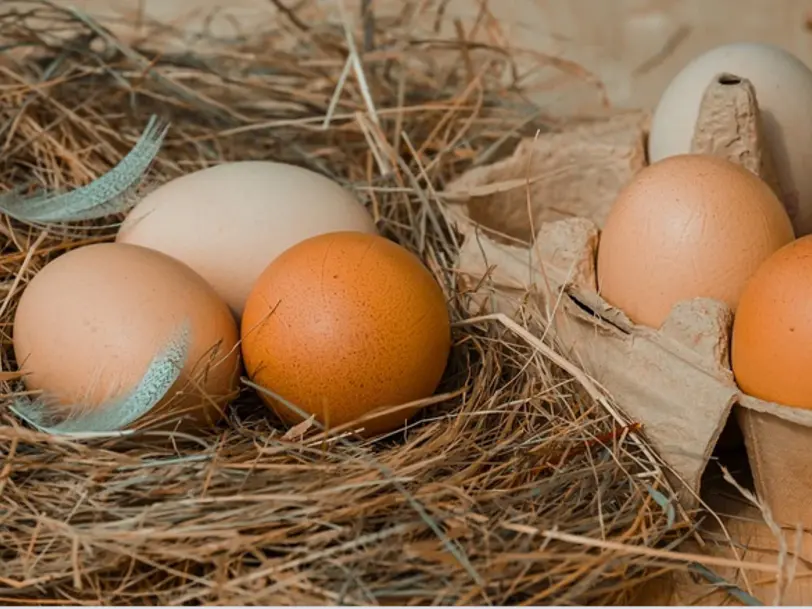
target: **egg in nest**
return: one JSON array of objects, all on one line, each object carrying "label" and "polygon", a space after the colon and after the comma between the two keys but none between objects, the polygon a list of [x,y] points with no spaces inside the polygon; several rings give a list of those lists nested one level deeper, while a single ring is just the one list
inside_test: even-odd
[{"label": "egg in nest", "polygon": [[240,363],[237,326],[230,311],[211,286],[189,267],[159,252],[130,244],[103,243],[77,248],[54,259],[34,276],[20,298],[13,325],[13,348],[28,390],[37,394],[33,404],[18,404],[18,412],[36,424],[62,431],[109,432],[133,426],[209,427],[221,417],[225,404],[238,390]]},{"label": "egg in nest", "polygon": [[150,193],[131,210],[119,230],[116,241],[147,247],[167,254],[189,266],[211,284],[239,319],[253,285],[266,266],[282,252],[304,239],[324,233],[345,230],[375,234],[377,230],[370,214],[348,190],[324,176],[304,168],[284,163],[261,161],[241,161],[218,165],[171,180]]},{"label": "egg in nest", "polygon": [[[259,277],[246,305],[241,325],[242,351],[247,372],[253,381],[273,394],[259,393],[286,423],[295,423],[303,419],[284,402],[288,402],[330,429],[352,423],[369,435],[394,430],[419,410],[418,406],[398,407],[430,396],[438,386],[445,368],[451,345],[450,320],[443,291],[421,261],[409,251],[381,236],[352,232],[338,232],[316,236],[297,244],[276,258]],[[369,414],[381,408],[378,415]]]}]

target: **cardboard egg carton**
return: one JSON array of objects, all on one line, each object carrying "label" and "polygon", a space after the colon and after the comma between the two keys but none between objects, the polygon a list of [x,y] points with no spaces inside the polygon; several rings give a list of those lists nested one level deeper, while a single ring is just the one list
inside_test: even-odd
[{"label": "cardboard egg carton", "polygon": [[[565,130],[523,140],[510,158],[469,171],[446,189],[447,212],[453,216],[464,239],[457,264],[459,275],[471,285],[488,286],[491,293],[471,304],[473,315],[486,310],[514,315],[529,291],[550,318],[550,330],[559,348],[582,366],[616,401],[630,419],[641,424],[645,435],[679,481],[680,501],[690,510],[699,505],[701,478],[728,418],[734,413],[742,429],[758,495],[780,524],[812,526],[812,411],[766,402],[745,394],[737,387],[730,366],[729,347],[733,313],[724,303],[704,298],[678,303],[660,329],[652,329],[633,324],[623,312],[605,302],[598,293],[595,262],[601,227],[620,189],[646,164],[645,145],[650,116],[644,111],[616,113],[575,124]],[[718,75],[708,86],[695,130],[692,152],[716,154],[744,165],[778,190],[771,159],[761,144],[758,107],[751,83],[731,75]]]}]

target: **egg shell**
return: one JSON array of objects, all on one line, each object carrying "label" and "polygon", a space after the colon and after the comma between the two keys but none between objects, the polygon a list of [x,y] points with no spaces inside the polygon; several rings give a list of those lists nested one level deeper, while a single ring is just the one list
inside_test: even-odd
[{"label": "egg shell", "polygon": [[257,278],[270,262],[283,251],[302,240],[323,233],[345,230],[376,233],[372,217],[350,192],[328,178],[307,169],[283,163],[256,161],[245,161],[219,165],[189,174],[166,183],[149,194],[132,209],[117,234],[117,242],[136,244],[163,252],[187,264],[211,284],[239,318],[251,289]]},{"label": "egg shell", "polygon": [[797,57],[776,46],[759,43],[737,43],[717,47],[697,57],[680,71],[664,91],[653,115],[648,144],[649,159],[653,163],[669,156],[691,152],[691,141],[704,93],[713,78],[721,73],[730,73],[747,79],[753,84],[761,114],[761,124],[765,142],[774,163],[781,191],[777,194],[788,211],[797,235],[801,236],[812,232],[812,148],[812,112],[812,71]]},{"label": "egg shell", "polygon": [[609,303],[623,310],[633,322],[656,328],[660,326],[678,301],[702,297],[719,299],[735,310],[746,282],[767,257],[794,238],[792,227],[786,212],[770,188],[754,174],[730,161],[708,155],[677,155],[653,164],[641,171],[620,193],[610,212],[600,237],[597,265],[599,287],[602,297]]},{"label": "egg shell", "polygon": [[[332,428],[347,424],[379,407],[396,406],[428,397],[435,391],[446,367],[451,341],[449,316],[442,290],[417,257],[402,247],[380,236],[351,232],[338,232],[307,239],[283,253],[263,272],[249,298],[242,321],[242,350],[247,372],[253,380]],[[412,406],[359,423],[369,435],[397,429],[419,409]],[[299,422],[301,418],[266,394],[260,395],[288,423]]]},{"label": "egg shell", "polygon": [[36,274],[22,294],[16,313],[13,330],[14,353],[29,391],[43,391],[52,408],[66,415],[77,404],[92,410],[127,395],[139,383],[153,358],[165,349],[183,323],[188,323],[190,342],[187,363],[173,387],[143,422],[160,423],[180,415],[193,425],[210,425],[220,418],[223,405],[238,389],[240,362],[237,325],[228,307],[199,275],[183,264],[159,252],[128,244],[103,243],[77,248],[54,259]]},{"label": "egg shell", "polygon": [[737,383],[744,392],[760,399],[795,407],[812,409],[812,301],[812,236],[806,236],[787,245],[768,258],[748,282],[742,295],[734,322],[731,347],[732,366]]}]

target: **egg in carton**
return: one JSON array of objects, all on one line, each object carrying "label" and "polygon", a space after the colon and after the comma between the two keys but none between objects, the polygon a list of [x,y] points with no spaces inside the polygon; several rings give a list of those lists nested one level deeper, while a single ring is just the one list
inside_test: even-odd
[{"label": "egg in carton", "polygon": [[[741,392],[731,371],[729,347],[733,313],[727,304],[704,297],[677,303],[657,330],[633,323],[624,312],[608,304],[597,292],[596,257],[601,228],[620,190],[646,165],[646,144],[651,117],[643,111],[616,113],[557,132],[523,140],[510,158],[469,171],[445,190],[446,209],[455,219],[464,241],[456,264],[460,275],[469,285],[484,287],[470,305],[473,316],[487,311],[515,315],[529,293],[547,315],[550,334],[557,346],[609,393],[631,421],[637,422],[675,480],[680,502],[688,511],[699,507],[702,476],[732,412],[742,429],[757,492],[771,520],[790,526],[812,527],[812,454],[806,446],[812,437],[812,411],[766,402]],[[752,83],[735,75],[720,73],[707,85],[694,132],[691,152],[722,156],[756,173],[777,192],[776,172],[762,140],[758,107]],[[804,542],[802,555],[812,560],[812,543]]]}]

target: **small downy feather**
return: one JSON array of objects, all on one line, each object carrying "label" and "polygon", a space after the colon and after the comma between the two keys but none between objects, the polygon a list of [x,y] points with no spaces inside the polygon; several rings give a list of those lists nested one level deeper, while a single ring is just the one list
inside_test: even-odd
[{"label": "small downy feather", "polygon": [[138,384],[128,395],[97,407],[89,407],[81,404],[72,406],[69,417],[57,421],[52,410],[45,399],[18,398],[10,407],[12,412],[27,423],[41,431],[55,435],[107,433],[120,431],[151,411],[161,400],[177,380],[187,360],[191,341],[190,323],[184,322],[164,348],[151,362],[146,372]]},{"label": "small downy feather", "polygon": [[73,222],[96,219],[125,211],[131,205],[127,195],[139,185],[159,152],[169,127],[168,123],[161,122],[153,115],[144,131],[135,145],[119,164],[105,174],[87,185],[68,192],[54,192],[42,191],[26,197],[15,191],[0,197],[0,211],[17,220],[33,223]]}]

